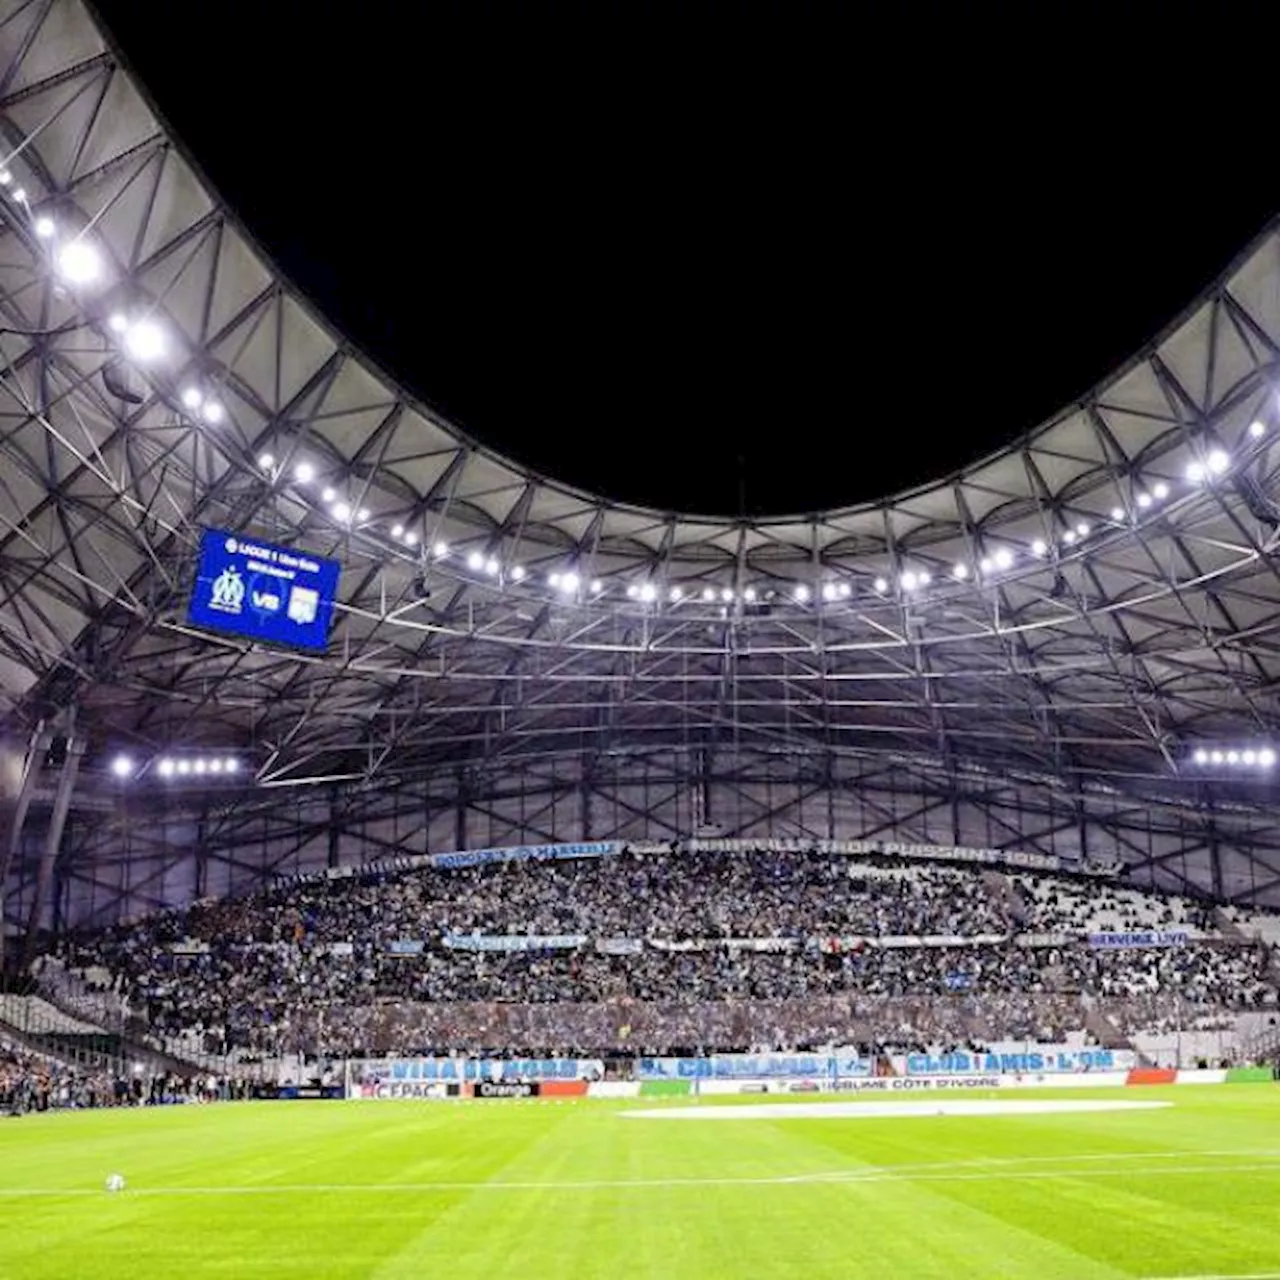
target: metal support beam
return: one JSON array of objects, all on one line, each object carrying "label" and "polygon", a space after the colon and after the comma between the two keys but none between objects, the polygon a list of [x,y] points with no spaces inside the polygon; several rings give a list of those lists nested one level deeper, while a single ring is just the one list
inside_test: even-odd
[{"label": "metal support beam", "polygon": [[21,764],[17,764],[17,748],[11,745],[3,748],[4,758],[0,760],[0,973],[4,969],[6,944],[5,911],[10,873],[15,861],[33,792],[39,763],[51,740],[51,735],[41,722],[33,733]]},{"label": "metal support beam", "polygon": [[60,773],[48,832],[38,868],[34,894],[31,904],[23,947],[22,960],[23,967],[31,963],[36,953],[40,921],[53,877],[54,866],[58,855],[74,788],[85,746],[83,741],[70,738],[67,745],[67,753]]}]

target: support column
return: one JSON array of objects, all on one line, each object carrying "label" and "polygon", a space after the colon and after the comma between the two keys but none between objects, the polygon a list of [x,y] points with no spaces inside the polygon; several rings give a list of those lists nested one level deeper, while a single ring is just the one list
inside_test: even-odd
[{"label": "support column", "polygon": [[38,868],[35,890],[28,919],[22,954],[22,964],[24,968],[34,959],[39,925],[53,877],[54,866],[59,852],[81,759],[85,749],[84,741],[69,738],[66,757],[59,775],[49,829]]},{"label": "support column", "polygon": [[41,722],[33,733],[24,757],[20,757],[15,743],[0,744],[0,972],[3,972],[6,956],[5,908],[7,903],[9,878],[14,865],[34,788],[39,762],[50,744],[52,736]]}]

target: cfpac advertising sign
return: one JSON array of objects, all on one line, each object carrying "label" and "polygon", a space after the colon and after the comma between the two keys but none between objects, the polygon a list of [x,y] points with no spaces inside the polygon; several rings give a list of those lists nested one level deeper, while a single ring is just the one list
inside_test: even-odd
[{"label": "cfpac advertising sign", "polygon": [[320,651],[326,647],[329,625],[340,572],[340,563],[240,535],[210,528],[202,536],[199,565],[188,611],[189,622],[198,627],[242,636],[290,648]]}]

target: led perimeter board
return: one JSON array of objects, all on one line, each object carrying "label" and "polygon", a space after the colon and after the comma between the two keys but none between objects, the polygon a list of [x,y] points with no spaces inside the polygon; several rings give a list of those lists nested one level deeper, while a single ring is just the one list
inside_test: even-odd
[{"label": "led perimeter board", "polygon": [[324,651],[340,572],[340,563],[217,529],[206,529],[202,536],[197,576],[189,603],[188,618],[194,626],[295,649]]}]

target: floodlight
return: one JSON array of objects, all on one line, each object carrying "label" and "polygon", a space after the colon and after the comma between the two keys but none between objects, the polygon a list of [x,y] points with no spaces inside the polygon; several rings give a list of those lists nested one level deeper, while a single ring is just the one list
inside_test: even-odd
[{"label": "floodlight", "polygon": [[1151,496],[1147,492],[1143,491],[1136,494],[1136,502],[1140,509],[1147,509],[1151,506],[1152,500]]},{"label": "floodlight", "polygon": [[1047,544],[1043,538],[1036,538],[1031,544],[1031,551],[1033,555],[1039,558],[1044,557],[1047,553]]},{"label": "floodlight", "polygon": [[1118,506],[1112,508],[1109,514],[1110,518],[1113,522],[1122,522],[1124,518],[1124,512],[1122,508]]},{"label": "floodlight", "polygon": [[112,331],[118,333],[123,333],[128,329],[129,323],[127,317],[122,313],[116,312],[109,317],[108,324]]},{"label": "floodlight", "polygon": [[[415,546],[419,540],[416,532],[410,530],[405,533],[404,538],[406,545],[411,546]],[[519,570],[519,577],[523,578],[523,570]]]},{"label": "floodlight", "polygon": [[1255,420],[1250,424],[1249,431],[1250,436],[1255,439],[1260,438],[1265,434],[1266,428],[1265,424],[1260,420]]},{"label": "floodlight", "polygon": [[337,496],[336,491],[331,487],[325,487],[321,495],[322,501],[326,503],[333,503]]},{"label": "floodlight", "polygon": [[1078,537],[1083,538],[1087,537],[1091,531],[1091,527],[1087,522],[1081,521],[1076,526],[1075,530]]},{"label": "floodlight", "polygon": [[264,471],[271,471],[275,465],[275,460],[273,455],[269,453],[262,453],[258,459],[258,466]]},{"label": "floodlight", "polygon": [[750,603],[755,601],[756,597],[756,590],[752,587],[749,586],[743,590],[743,597],[746,602]]},{"label": "floodlight", "polygon": [[1155,484],[1152,491],[1153,495],[1156,500],[1162,501],[1168,497],[1169,491],[1168,485],[1163,482]]},{"label": "floodlight", "polygon": [[990,574],[994,567],[994,561],[989,557],[983,557],[979,563],[979,570],[984,575]]},{"label": "floodlight", "polygon": [[297,464],[295,468],[295,478],[299,484],[309,484],[314,478],[315,472],[314,467],[310,462],[302,461]]},{"label": "floodlight", "polygon": [[479,551],[472,551],[469,555],[467,561],[467,567],[474,572],[478,572],[482,570],[484,566],[484,557]]},{"label": "floodlight", "polygon": [[14,190],[13,197],[17,203],[25,204],[27,200],[27,194],[24,188],[20,187]]},{"label": "floodlight", "polygon": [[1202,748],[1196,750],[1193,758],[1195,763],[1199,765],[1204,765],[1208,763],[1209,755],[1207,751]]},{"label": "floodlight", "polygon": [[803,584],[798,584],[794,589],[793,595],[796,601],[802,603],[807,602],[810,596],[809,588]]},{"label": "floodlight", "polygon": [[600,594],[604,589],[604,583],[600,580],[597,579],[592,581],[591,586],[591,592],[594,594]]},{"label": "floodlight", "polygon": [[163,778],[169,778],[173,776],[175,768],[174,762],[171,758],[165,757],[158,762],[157,769],[159,775]]},{"label": "floodlight", "polygon": [[219,758],[214,758],[209,763],[209,769],[212,774],[221,774],[223,770],[223,761]]},{"label": "floodlight", "polygon": [[1229,765],[1237,765],[1240,761],[1239,751],[1231,750],[1226,753],[1226,760]]},{"label": "floodlight", "polygon": [[126,755],[122,754],[116,756],[111,763],[111,771],[116,778],[125,779],[131,776],[134,771],[134,764],[131,758]]},{"label": "floodlight", "polygon": [[361,508],[357,513],[357,521],[362,524],[367,522],[371,519],[371,514],[369,510],[365,508]]},{"label": "floodlight", "polygon": [[824,600],[833,601],[836,597],[836,584],[833,582],[825,582],[822,588],[822,595]]},{"label": "floodlight", "polygon": [[963,581],[967,578],[969,573],[968,566],[962,562],[958,562],[953,566],[952,575],[956,580]]},{"label": "floodlight", "polygon": [[449,553],[449,548],[447,543],[443,541],[435,541],[433,548],[433,554],[438,559],[443,559],[447,557]]},{"label": "floodlight", "polygon": [[702,596],[703,601],[708,602],[714,601],[715,597],[715,593],[714,588],[708,586],[703,589]]},{"label": "floodlight", "polygon": [[[510,575],[513,581],[518,582],[523,581],[526,575],[525,569],[520,565],[516,565],[511,570]],[[411,534],[407,536],[411,539],[414,535]]]},{"label": "floodlight", "polygon": [[6,186],[10,184],[12,180],[12,173],[7,169],[0,169],[0,186]]},{"label": "floodlight", "polygon": [[38,237],[45,239],[50,239],[55,235],[56,227],[53,219],[47,216],[40,216],[35,223],[35,231]]},{"label": "floodlight", "polygon": [[928,571],[921,570],[918,575],[918,584],[922,587],[929,585],[931,581],[931,576]]},{"label": "floodlight", "polygon": [[1001,548],[995,552],[994,557],[997,567],[1003,570],[1007,570],[1012,566],[1013,560],[1013,556],[1010,550],[1006,548]]},{"label": "floodlight", "polygon": [[1258,752],[1257,761],[1258,765],[1263,768],[1271,768],[1276,763],[1276,754],[1274,750],[1270,748],[1264,748]]},{"label": "floodlight", "polygon": [[58,253],[55,261],[58,273],[69,283],[75,285],[90,284],[100,276],[102,268],[101,258],[96,249],[91,245],[81,240],[75,240],[62,247]]},{"label": "floodlight", "polygon": [[1189,484],[1200,484],[1205,479],[1205,467],[1200,461],[1194,460],[1187,464],[1185,471],[1185,478]]},{"label": "floodlight", "polygon": [[227,757],[224,762],[225,773],[233,774],[239,771],[239,761],[233,757]]},{"label": "floodlight", "polygon": [[721,590],[721,600],[725,603],[731,603],[734,599],[734,593],[732,588],[726,587]]},{"label": "floodlight", "polygon": [[670,588],[669,593],[670,600],[674,603],[678,603],[683,597],[683,592],[681,587],[677,585]]},{"label": "floodlight", "polygon": [[486,561],[484,568],[487,576],[494,577],[498,575],[500,567],[499,563],[495,558],[491,558]]},{"label": "floodlight", "polygon": [[651,583],[645,582],[640,588],[640,598],[642,602],[650,603],[656,599],[656,587]]},{"label": "floodlight", "polygon": [[391,530],[391,538],[398,540],[403,536],[404,530],[402,525],[396,523]]},{"label": "floodlight", "polygon": [[178,761],[176,767],[177,774],[185,776],[191,773],[191,765],[188,760],[184,759]]},{"label": "floodlight", "polygon": [[568,594],[576,593],[580,588],[581,582],[580,576],[575,571],[569,571],[562,575],[560,579],[560,586],[561,590]]},{"label": "floodlight", "polygon": [[900,584],[903,589],[908,591],[913,590],[917,587],[918,583],[917,577],[915,573],[911,571],[905,571],[900,578]]},{"label": "floodlight", "polygon": [[204,776],[208,766],[206,760],[202,758],[197,758],[193,763],[193,772],[197,775]]},{"label": "floodlight", "polygon": [[847,598],[851,595],[852,591],[851,585],[847,582],[841,582],[838,587],[838,593],[841,598]]},{"label": "floodlight", "polygon": [[144,319],[136,322],[127,329],[124,336],[124,343],[126,351],[132,358],[140,362],[149,362],[160,358],[164,355],[167,345],[167,340],[164,332],[158,324],[148,319]]},{"label": "floodlight", "polygon": [[876,578],[873,584],[874,590],[882,594],[888,590],[888,583],[887,579],[881,576]]},{"label": "floodlight", "polygon": [[350,521],[352,514],[351,508],[349,504],[345,502],[336,502],[330,512],[336,520],[345,524]]},{"label": "floodlight", "polygon": [[1210,756],[1211,762],[1216,765],[1221,765],[1224,761],[1224,753],[1219,750],[1214,750]]},{"label": "floodlight", "polygon": [[1247,749],[1241,753],[1242,763],[1247,766],[1252,766],[1256,764],[1257,758],[1257,753],[1251,749]]},{"label": "floodlight", "polygon": [[1230,466],[1230,457],[1223,449],[1214,449],[1209,454],[1207,458],[1208,467],[1211,472],[1219,475],[1225,472]]},{"label": "floodlight", "polygon": [[197,387],[188,387],[182,391],[181,396],[182,403],[186,408],[194,410],[200,407],[203,398],[201,393]]},{"label": "floodlight", "polygon": [[1076,540],[1075,530],[1067,529],[1062,536],[1063,543],[1067,546],[1073,546]]}]

